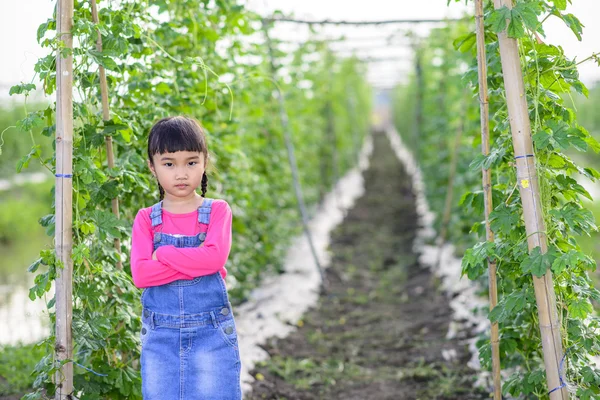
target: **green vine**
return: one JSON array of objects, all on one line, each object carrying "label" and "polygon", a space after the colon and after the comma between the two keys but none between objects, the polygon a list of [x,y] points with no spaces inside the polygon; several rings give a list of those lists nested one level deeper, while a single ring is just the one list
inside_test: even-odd
[{"label": "green vine", "polygon": [[[512,9],[505,7],[495,10],[490,1],[486,6],[485,22],[492,147],[489,156],[480,155],[478,86],[474,26],[465,24],[457,24],[433,30],[426,39],[421,50],[430,59],[442,50],[447,54],[446,64],[457,66],[453,71],[426,61],[423,114],[452,120],[458,117],[457,109],[451,105],[440,107],[431,88],[460,86],[466,80],[472,89],[473,97],[467,106],[468,128],[460,150],[463,161],[455,184],[464,193],[461,199],[454,202],[454,214],[450,226],[450,237],[463,257],[463,274],[487,287],[487,259],[497,259],[499,303],[489,314],[489,318],[500,325],[500,354],[502,369],[512,374],[503,383],[503,394],[521,398],[548,398],[531,274],[541,277],[549,270],[553,271],[565,358],[562,376],[578,399],[600,399],[600,370],[592,366],[591,357],[600,355],[599,322],[591,302],[600,300],[600,292],[593,287],[590,275],[596,268],[596,262],[583,252],[575,237],[598,231],[591,212],[583,206],[582,198],[592,199],[590,195],[576,180],[582,175],[596,182],[600,175],[594,168],[577,165],[570,157],[573,152],[600,151],[600,145],[576,119],[576,110],[566,104],[573,104],[571,90],[586,96],[589,91],[579,79],[577,67],[583,61],[598,61],[597,53],[579,62],[567,58],[561,48],[544,42],[544,22],[551,17],[562,19],[580,40],[583,30],[578,18],[566,12],[567,1],[516,0]],[[529,253],[515,173],[513,150],[506,106],[497,34],[504,30],[518,40],[530,117],[548,241],[548,251],[543,255],[538,247]],[[439,130],[432,122],[425,125],[420,140],[421,167],[424,173],[432,209],[439,210],[448,177],[439,167],[450,156],[438,146],[447,147],[448,130]],[[481,168],[492,168],[494,210],[490,216],[496,242],[486,243],[483,219],[483,195],[481,189]],[[491,370],[489,337],[479,340],[480,359],[484,367]],[[403,100],[408,88],[402,87],[397,90],[395,109],[399,119],[406,118]],[[447,91],[448,103],[460,103],[458,92]],[[448,36],[455,37],[454,52],[447,52],[447,40]],[[398,129],[409,138],[409,131],[400,124]]]},{"label": "green vine", "polygon": [[[132,283],[128,261],[131,224],[137,211],[158,201],[158,189],[145,164],[146,136],[153,122],[166,115],[185,114],[199,119],[208,132],[209,149],[215,168],[209,172],[208,197],[223,198],[233,207],[234,242],[228,264],[228,287],[234,303],[242,303],[265,275],[282,272],[283,256],[292,239],[301,229],[281,128],[272,91],[273,83],[286,94],[286,103],[306,201],[312,208],[333,185],[334,167],[343,173],[355,164],[357,147],[348,132],[356,128],[361,142],[369,127],[370,94],[364,66],[354,59],[323,60],[328,47],[322,42],[310,40],[288,55],[275,42],[277,56],[284,62],[276,81],[265,78],[270,72],[266,46],[257,39],[261,19],[234,0],[144,1],[99,2],[99,25],[92,23],[90,2],[76,0],[73,31],[74,126],[73,145],[73,353],[74,371],[75,397],[83,399],[140,399],[139,350],[139,290]],[[47,96],[56,92],[56,52],[70,53],[56,37],[55,15],[38,28],[37,38],[50,54],[38,60],[35,68]],[[37,345],[48,352],[36,365],[34,389],[25,399],[52,397],[57,383],[51,379],[61,366],[54,356],[54,332]],[[29,297],[46,299],[60,266],[53,249],[43,249],[29,270],[37,275]],[[40,127],[44,136],[52,137],[55,131],[55,104],[43,110],[29,112],[16,126],[26,132]],[[325,103],[345,104],[349,91],[355,98],[356,110],[335,106],[332,114],[338,139],[335,148],[320,149],[327,138]],[[98,71],[99,64],[107,71],[111,120],[102,121]],[[34,158],[53,171],[55,159],[38,152],[34,141],[31,152],[18,163],[25,169]],[[105,136],[112,136],[116,167],[110,170],[106,165]],[[48,235],[54,236],[54,212],[39,218]],[[10,94],[26,95],[36,87],[32,83],[14,86]],[[332,160],[335,150],[338,164],[319,171],[321,157]],[[119,197],[121,219],[111,213],[111,198]],[[51,326],[55,323],[53,296],[47,302]],[[96,51],[97,32],[101,32],[103,51]],[[121,239],[122,247],[118,253],[112,245],[115,238]],[[123,261],[124,270],[117,269],[117,261]],[[229,109],[229,116],[221,114],[220,108]]]}]

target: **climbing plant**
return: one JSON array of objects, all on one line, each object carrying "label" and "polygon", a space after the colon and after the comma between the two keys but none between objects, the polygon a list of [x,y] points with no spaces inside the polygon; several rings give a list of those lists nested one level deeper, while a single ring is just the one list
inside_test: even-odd
[{"label": "climbing plant", "polygon": [[[300,232],[300,224],[273,91],[277,84],[285,94],[303,187],[331,189],[333,170],[343,173],[354,164],[358,147],[367,131],[370,96],[363,68],[357,60],[334,58],[323,43],[312,40],[292,51],[277,51],[283,67],[274,82],[269,76],[266,50],[260,28],[260,17],[233,0],[99,2],[99,24],[93,24],[89,1],[75,1],[73,33],[74,78],[73,231],[73,353],[75,397],[83,399],[141,399],[139,368],[139,291],[132,283],[127,257],[132,220],[138,209],[158,202],[158,186],[146,169],[146,136],[152,124],[161,117],[182,113],[199,119],[206,129],[213,166],[209,173],[209,190],[206,196],[227,199],[233,210],[234,243],[228,263],[230,292],[235,303],[242,302],[265,274],[281,272],[284,252],[292,236]],[[55,103],[46,108],[30,112],[17,124],[21,130],[32,133],[32,149],[19,162],[24,168],[38,162],[54,171],[54,153],[38,146],[36,129],[51,139],[55,133]],[[34,67],[45,95],[52,96],[56,89],[56,54],[70,52],[56,36],[56,14],[38,27],[38,42],[49,51]],[[36,277],[29,297],[46,299],[52,327],[54,322],[52,283],[60,266],[51,248],[41,250],[39,259],[28,268]],[[53,395],[56,383],[51,378],[61,367],[54,357],[54,333],[37,345],[47,349],[47,355],[36,365],[34,391],[25,397],[29,400]],[[101,64],[107,72],[111,118],[105,122],[101,114],[98,68]],[[106,168],[105,136],[113,136],[116,168]],[[33,82],[13,86],[10,94],[27,96],[37,87]],[[50,236],[54,233],[54,205],[48,215],[39,218]],[[119,220],[111,213],[110,201],[118,196],[122,213]],[[312,207],[319,201],[319,191],[307,191],[306,198]],[[326,127],[328,117],[339,136],[333,143]],[[351,95],[358,106],[353,110],[343,106]],[[103,51],[96,50],[97,31],[102,35]],[[325,176],[319,173],[321,158],[327,158]],[[320,152],[319,143],[332,143],[328,153]],[[118,251],[113,248],[113,238],[121,238],[122,248]],[[117,260],[124,260],[124,269],[117,269]],[[353,137],[346,132],[350,128],[356,129]],[[317,56],[329,56],[327,64]]]},{"label": "climbing plant", "polygon": [[[500,302],[489,314],[490,321],[498,321],[500,328],[500,348],[502,367],[510,376],[502,382],[504,396],[549,398],[541,352],[539,326],[531,275],[543,276],[549,268],[553,272],[565,355],[560,364],[561,379],[578,399],[600,399],[600,370],[594,367],[591,358],[600,355],[599,322],[591,303],[600,300],[600,292],[593,287],[589,275],[597,266],[582,250],[575,237],[598,231],[592,213],[583,206],[582,199],[592,197],[577,181],[580,175],[596,181],[600,176],[592,167],[578,165],[568,154],[573,151],[598,153],[600,145],[578,121],[571,93],[589,94],[586,86],[580,81],[577,66],[583,62],[600,62],[597,53],[579,61],[568,58],[560,46],[548,43],[544,34],[544,23],[551,18],[561,19],[581,41],[583,28],[577,17],[567,11],[567,1],[518,0],[511,10],[505,7],[495,10],[490,2],[486,5],[485,21],[492,146],[489,156],[479,155],[480,137],[478,131],[470,131],[460,151],[465,155],[460,166],[465,173],[455,182],[464,195],[454,203],[454,226],[449,235],[454,242],[472,244],[463,252],[463,273],[471,279],[479,280],[485,277],[489,257],[498,261],[498,283]],[[540,180],[544,218],[549,242],[548,252],[544,254],[538,248],[529,254],[515,170],[513,149],[505,98],[497,34],[505,29],[510,37],[518,39],[536,158],[536,169]],[[471,23],[465,32],[455,25],[433,31],[423,42],[424,51],[434,53],[444,51],[437,38],[445,31],[451,30],[456,52],[445,53],[450,60],[465,60],[464,71],[444,71],[443,65],[427,64],[424,115],[436,109],[435,120],[446,119],[458,123],[459,114],[454,110],[439,106],[435,101],[440,92],[430,89],[461,80],[468,82],[472,92],[464,116],[478,125],[477,71],[474,27]],[[453,128],[429,129],[425,126],[420,133],[420,164],[424,172],[431,204],[440,204],[439,192],[446,186],[439,165],[441,151],[431,152],[427,144],[448,140]],[[492,168],[494,212],[490,215],[496,242],[486,243],[483,228],[483,196],[479,181],[481,167]],[[482,339],[479,344],[480,359],[485,368],[490,368],[490,340]],[[396,96],[402,100],[406,89],[400,87]],[[462,228],[472,224],[471,236]],[[415,90],[416,78],[408,85]]]}]

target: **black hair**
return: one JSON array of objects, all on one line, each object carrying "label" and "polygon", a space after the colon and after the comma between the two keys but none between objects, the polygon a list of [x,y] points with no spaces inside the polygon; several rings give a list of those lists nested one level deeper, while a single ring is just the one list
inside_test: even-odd
[{"label": "black hair", "polygon": [[[183,116],[173,116],[164,118],[156,122],[151,128],[148,139],[148,158],[153,165],[153,155],[181,151],[201,152],[204,156],[205,162],[205,167],[207,167],[208,159],[208,151],[206,143],[206,137],[203,129],[199,122],[195,119]],[[208,179],[205,171],[202,178],[201,185],[201,195],[204,197],[206,193],[208,183]],[[157,178],[161,201],[164,197],[164,191]]]}]

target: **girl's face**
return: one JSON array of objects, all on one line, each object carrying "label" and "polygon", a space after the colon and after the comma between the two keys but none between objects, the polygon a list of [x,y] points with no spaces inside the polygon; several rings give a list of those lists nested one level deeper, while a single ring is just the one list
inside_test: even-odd
[{"label": "girl's face", "polygon": [[195,196],[195,190],[200,186],[203,174],[205,171],[205,161],[204,156],[201,152],[183,151],[159,154],[154,154],[152,162],[148,161],[149,167],[157,178],[165,193],[165,197],[169,195],[178,198],[186,198],[191,196]]}]

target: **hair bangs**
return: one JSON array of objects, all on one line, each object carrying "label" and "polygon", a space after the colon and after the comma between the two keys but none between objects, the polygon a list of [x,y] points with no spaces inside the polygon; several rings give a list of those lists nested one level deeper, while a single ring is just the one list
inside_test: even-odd
[{"label": "hair bangs", "polygon": [[161,154],[182,151],[200,152],[207,156],[207,150],[204,133],[199,123],[193,119],[178,116],[160,119],[151,129],[148,141],[148,156],[151,161],[154,154]]}]

